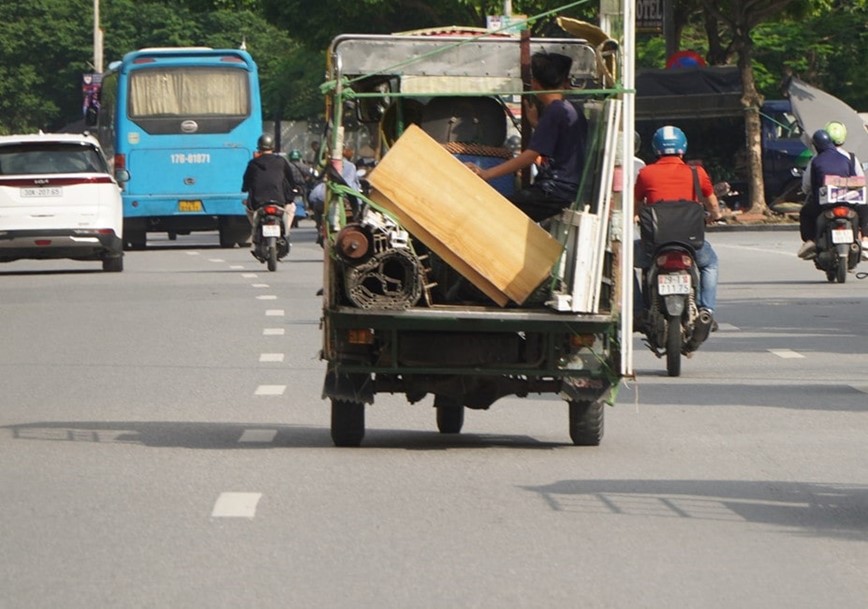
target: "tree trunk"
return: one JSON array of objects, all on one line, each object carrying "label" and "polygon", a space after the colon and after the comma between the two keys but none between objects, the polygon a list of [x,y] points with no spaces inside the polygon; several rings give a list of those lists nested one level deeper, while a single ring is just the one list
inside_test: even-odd
[{"label": "tree trunk", "polygon": [[740,72],[743,92],[741,102],[744,110],[750,208],[747,213],[769,215],[769,210],[765,202],[762,160],[760,111],[763,100],[756,89],[754,75],[752,67],[752,55],[753,43],[748,34],[744,33],[738,43],[738,64]]}]

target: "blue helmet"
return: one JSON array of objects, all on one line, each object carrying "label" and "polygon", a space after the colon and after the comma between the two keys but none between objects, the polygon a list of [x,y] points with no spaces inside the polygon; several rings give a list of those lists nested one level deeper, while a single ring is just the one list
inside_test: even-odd
[{"label": "blue helmet", "polygon": [[653,150],[657,156],[676,155],[685,154],[687,149],[687,138],[682,130],[673,126],[668,125],[658,129],[653,135],[651,145]]},{"label": "blue helmet", "polygon": [[812,137],[812,142],[815,148],[818,153],[830,149],[835,148],[835,145],[829,133],[825,129],[820,129],[815,131]]}]

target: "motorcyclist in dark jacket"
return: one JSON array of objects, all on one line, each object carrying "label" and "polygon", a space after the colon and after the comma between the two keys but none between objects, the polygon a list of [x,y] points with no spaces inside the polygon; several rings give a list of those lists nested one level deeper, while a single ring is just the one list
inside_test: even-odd
[{"label": "motorcyclist in dark jacket", "polygon": [[295,184],[293,174],[287,161],[278,155],[274,154],[274,138],[268,134],[262,134],[257,143],[257,155],[249,162],[243,175],[242,192],[248,192],[248,198],[246,202],[248,219],[254,229],[256,224],[256,213],[263,205],[270,202],[279,204],[285,208],[284,221],[287,237],[289,233],[286,219],[294,217],[295,209],[294,196],[295,190],[304,186]]},{"label": "motorcyclist in dark jacket", "polygon": [[811,161],[806,169],[809,178],[806,182],[810,187],[809,198],[800,211],[800,233],[804,242],[798,252],[799,258],[808,259],[815,257],[816,247],[816,227],[817,219],[821,212],[821,207],[819,199],[819,189],[825,182],[826,176],[836,176],[847,177],[857,175],[855,160],[843,155],[839,152],[830,136],[824,129],[816,131],[811,138],[817,154]]}]

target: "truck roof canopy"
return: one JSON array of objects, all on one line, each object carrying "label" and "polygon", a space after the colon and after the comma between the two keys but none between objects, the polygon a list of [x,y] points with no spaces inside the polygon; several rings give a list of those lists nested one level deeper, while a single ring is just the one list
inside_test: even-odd
[{"label": "truck roof canopy", "polygon": [[736,66],[718,66],[714,67],[646,70],[636,73],[636,120],[664,119],[669,120],[741,116],[743,112],[740,102],[742,90],[739,72]]}]

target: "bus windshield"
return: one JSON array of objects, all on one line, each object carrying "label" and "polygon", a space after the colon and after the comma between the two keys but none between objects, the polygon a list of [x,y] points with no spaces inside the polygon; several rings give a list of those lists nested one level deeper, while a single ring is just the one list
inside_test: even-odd
[{"label": "bus windshield", "polygon": [[245,71],[232,68],[208,67],[183,67],[179,68],[156,68],[136,70],[131,74],[129,94],[129,118],[135,118],[246,116],[250,115],[249,75]]}]

